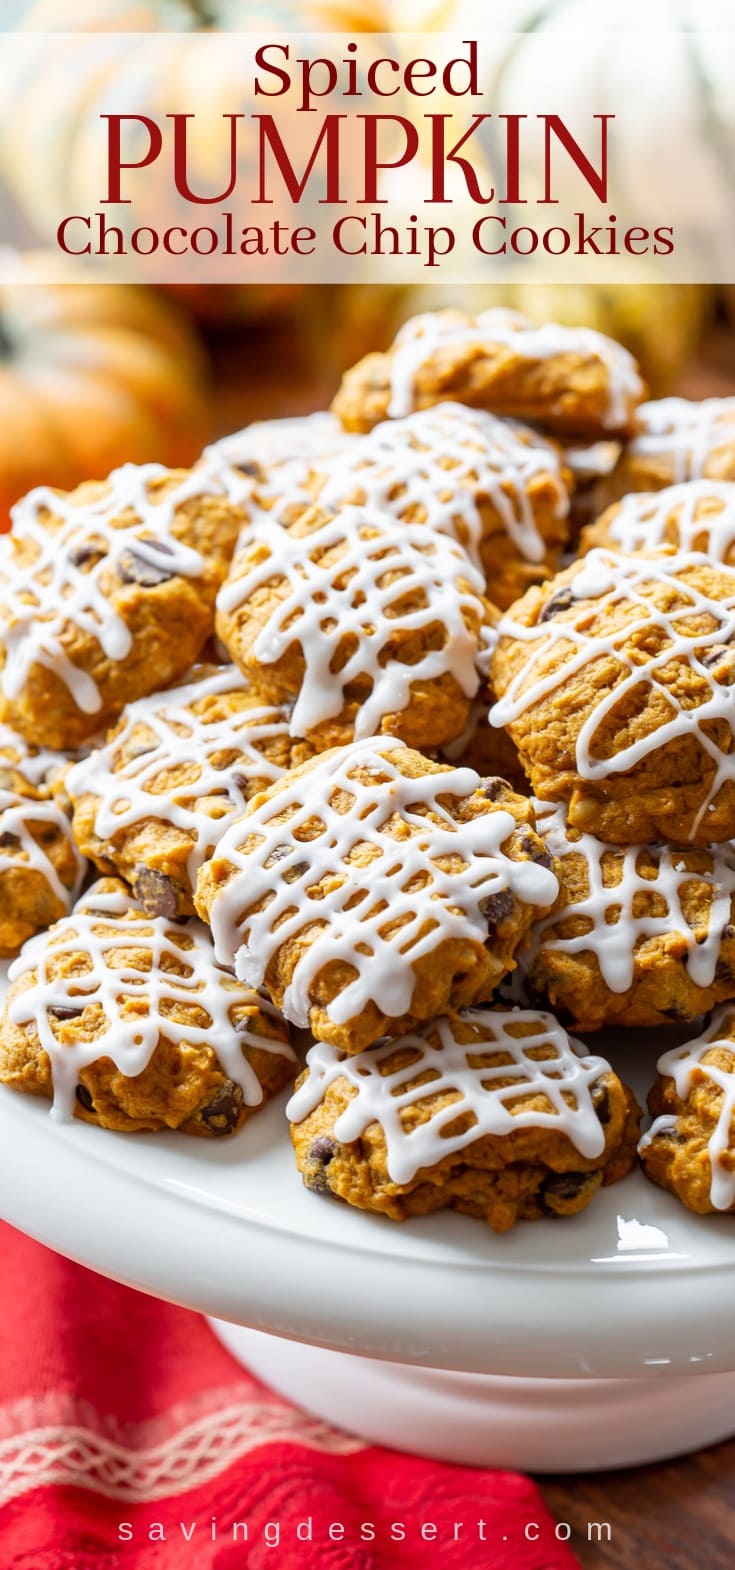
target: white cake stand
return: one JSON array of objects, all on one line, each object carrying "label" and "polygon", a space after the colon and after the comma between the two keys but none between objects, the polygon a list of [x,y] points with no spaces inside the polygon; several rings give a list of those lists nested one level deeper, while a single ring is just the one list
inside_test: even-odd
[{"label": "white cake stand", "polygon": [[[567,1221],[519,1224],[513,1233],[497,1238],[479,1222],[447,1213],[398,1226],[304,1191],[296,1171],[279,1100],[232,1141],[217,1143],[170,1135],[119,1136],[78,1123],[56,1124],[45,1105],[0,1088],[0,1212],[6,1220],[62,1253],[111,1277],[211,1316],[217,1333],[234,1354],[272,1386],[319,1416],[380,1443],[459,1462],[559,1472],[637,1464],[698,1448],[735,1432],[735,1223],[731,1217],[695,1218],[637,1174],[598,1195],[586,1214]],[[659,1043],[650,1037],[617,1050],[616,1063],[642,1095],[653,1078]]]}]

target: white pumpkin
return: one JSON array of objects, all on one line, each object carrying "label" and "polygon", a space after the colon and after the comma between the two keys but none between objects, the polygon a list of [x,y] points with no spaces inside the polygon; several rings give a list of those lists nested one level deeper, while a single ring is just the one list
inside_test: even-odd
[{"label": "white pumpkin", "polygon": [[[693,242],[695,259],[684,277],[703,277],[712,252],[696,250],[696,242],[714,225],[718,230],[724,277],[735,240],[735,204],[732,199],[732,173],[735,166],[735,42],[732,0],[492,0],[456,0],[448,27],[456,37],[482,37],[493,57],[493,76],[488,95],[495,118],[505,113],[556,114],[573,105],[571,128],[589,129],[594,114],[617,112],[610,136],[609,211],[643,225],[655,206],[657,223],[675,222],[680,239]],[[574,209],[587,190],[569,161],[567,187],[562,156],[554,169]],[[491,121],[485,150],[491,164],[499,122]]]}]

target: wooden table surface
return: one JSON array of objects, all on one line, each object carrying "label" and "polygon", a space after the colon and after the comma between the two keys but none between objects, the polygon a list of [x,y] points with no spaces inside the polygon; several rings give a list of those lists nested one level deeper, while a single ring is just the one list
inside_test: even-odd
[{"label": "wooden table surface", "polygon": [[[707,1451],[666,1464],[611,1473],[538,1478],[544,1498],[555,1517],[573,1528],[569,1543],[585,1570],[735,1570],[735,1439]],[[295,352],[290,332],[259,336],[220,332],[209,339],[215,365],[216,423],[222,432],[232,430],[252,419],[303,412],[325,406],[335,388],[303,352]],[[735,332],[721,328],[712,329],[696,365],[689,368],[674,391],[694,398],[735,392]],[[606,1522],[610,1524],[610,1542],[587,1542],[589,1523]],[[244,359],[257,363],[257,376],[249,376],[244,368]],[[686,1410],[681,1413],[682,1430],[686,1432]]]}]

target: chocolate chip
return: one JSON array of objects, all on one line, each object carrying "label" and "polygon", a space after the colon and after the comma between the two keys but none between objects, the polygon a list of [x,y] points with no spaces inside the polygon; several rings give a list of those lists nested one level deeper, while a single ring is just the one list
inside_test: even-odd
[{"label": "chocolate chip", "polygon": [[553,868],[553,861],[547,850],[534,834],[526,827],[521,827],[518,831],[518,842],[522,850],[537,864],[549,869]]},{"label": "chocolate chip", "polygon": [[337,1146],[336,1141],[330,1137],[322,1135],[316,1138],[309,1147],[304,1174],[304,1182],[306,1187],[315,1192],[328,1192],[329,1188],[327,1176],[327,1169],[336,1152]]},{"label": "chocolate chip", "polygon": [[554,1207],[547,1202],[552,1199],[567,1201],[577,1198],[590,1180],[591,1174],[586,1172],[569,1172],[560,1174],[552,1173],[544,1181],[538,1195],[541,1208],[547,1214],[555,1214]]},{"label": "chocolate chip", "polygon": [[59,1021],[63,1021],[75,1019],[81,1016],[84,1011],[84,1005],[76,1007],[72,1006],[59,1006],[50,1006],[47,1010],[48,1015]]},{"label": "chocolate chip", "polygon": [[609,1122],[610,1116],[610,1107],[608,1089],[604,1081],[598,1081],[592,1086],[591,1096],[595,1112],[599,1122],[603,1125]]},{"label": "chocolate chip", "polygon": [[543,607],[538,619],[539,623],[547,622],[558,614],[572,607],[575,602],[575,596],[570,586],[564,586],[555,592]]},{"label": "chocolate chip", "polygon": [[514,897],[510,890],[505,890],[489,895],[479,903],[479,909],[491,927],[496,927],[513,913],[515,904]]},{"label": "chocolate chip", "polygon": [[8,831],[0,832],[0,848],[8,850],[19,850],[21,847],[21,838],[17,835]]},{"label": "chocolate chip", "polygon": [[73,565],[79,568],[95,566],[106,554],[105,548],[98,543],[90,541],[76,547],[70,554],[70,560]]},{"label": "chocolate chip", "polygon": [[242,1088],[231,1080],[226,1080],[217,1090],[209,1103],[205,1106],[200,1115],[201,1122],[213,1133],[220,1135],[229,1135],[237,1129],[240,1119],[243,1103]]},{"label": "chocolate chip", "polygon": [[263,472],[260,465],[255,461],[244,461],[235,463],[231,466],[235,471],[251,478],[257,478],[261,476]]},{"label": "chocolate chip", "polygon": [[691,1018],[691,1013],[685,1008],[683,1009],[674,1004],[670,1004],[669,1006],[660,1010],[661,1014],[665,1017],[675,1022],[689,1022]]},{"label": "chocolate chip", "polygon": [[[162,564],[158,565],[130,550],[126,550],[121,555],[118,566],[119,575],[124,582],[136,583],[144,587],[154,587],[168,581],[175,575],[170,568]],[[172,556],[173,552],[165,542],[145,540],[146,551],[162,556]]]},{"label": "chocolate chip", "polygon": [[137,866],[134,872],[132,885],[133,891],[147,915],[171,918],[177,916],[178,904],[176,893],[171,880],[162,873],[144,866]]},{"label": "chocolate chip", "polygon": [[77,1100],[83,1108],[89,1112],[94,1112],[95,1108],[91,1094],[83,1084],[79,1083],[76,1087],[75,1095]]},{"label": "chocolate chip", "polygon": [[675,1127],[664,1131],[656,1137],[677,1145],[686,1145],[688,1141],[688,1137],[686,1133]]},{"label": "chocolate chip", "polygon": [[730,651],[726,645],[714,645],[698,652],[700,663],[706,667],[719,663]]},{"label": "chocolate chip", "polygon": [[482,793],[489,801],[495,801],[503,797],[510,789],[508,782],[502,778],[497,776],[490,776],[482,780]]}]

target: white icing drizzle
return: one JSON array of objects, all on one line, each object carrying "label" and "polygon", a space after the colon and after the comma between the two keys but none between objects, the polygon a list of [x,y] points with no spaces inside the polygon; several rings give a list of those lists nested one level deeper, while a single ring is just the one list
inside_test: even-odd
[{"label": "white icing drizzle", "polygon": [[521,556],[535,563],[545,559],[545,543],[537,528],[528,488],[535,477],[546,474],[556,489],[555,518],[566,517],[570,501],[561,477],[559,450],[522,424],[448,401],[400,420],[383,422],[332,461],[326,482],[319,492],[319,503],[327,508],[342,505],[358,485],[368,506],[400,520],[409,509],[421,509],[423,523],[433,531],[446,534],[467,548],[478,565],[485,527],[479,503],[487,497]]},{"label": "white icing drizzle", "polygon": [[[198,673],[196,667],[177,686],[129,704],[112,739],[70,770],[64,785],[73,804],[88,793],[96,798],[94,833],[102,842],[153,816],[191,834],[193,842],[186,866],[193,886],[199,866],[211,856],[226,827],[245,810],[251,781],[275,782],[285,772],[260,749],[291,734],[285,711],[269,706],[246,708],[213,720],[206,700],[233,692],[249,692],[249,683],[233,665]],[[162,794],[156,783],[164,772],[180,776]],[[132,733],[144,726],[150,737],[136,741]],[[117,761],[127,745],[133,749],[128,762]],[[204,704],[202,713],[194,713],[193,704]]]},{"label": "white icing drizzle", "polygon": [[[489,923],[480,906],[493,894],[506,889],[528,904],[549,907],[559,890],[555,874],[533,861],[513,861],[501,848],[517,826],[510,812],[498,809],[457,823],[444,801],[448,797],[464,799],[482,786],[478,775],[466,767],[426,774],[417,780],[404,776],[391,755],[403,744],[393,738],[369,739],[329,752],[298,780],[255,805],[221,838],[216,861],[236,868],[234,875],[215,895],[208,913],[218,958],[252,986],[263,986],[271,960],[289,939],[308,931],[283,1002],[283,1012],[295,1025],[308,1026],[313,984],[324,966],[344,962],[356,973],[329,1004],[327,1014],[337,1025],[358,1016],[377,995],[384,1014],[397,1018],[409,1011],[415,983],[412,965],[450,938],[486,943]],[[357,862],[358,847],[370,848],[366,865]],[[422,806],[437,816],[438,824],[428,819]],[[359,780],[357,770],[368,772],[368,780]]]},{"label": "white icing drizzle", "polygon": [[19,772],[35,789],[43,790],[52,776],[68,762],[69,755],[49,749],[34,747],[9,726],[0,722],[0,775],[6,766]]},{"label": "white icing drizzle", "polygon": [[537,326],[518,313],[500,308],[492,308],[467,321],[458,320],[453,313],[424,313],[405,322],[396,337],[390,359],[391,395],[388,413],[391,418],[406,415],[414,408],[414,383],[418,371],[430,362],[437,352],[452,348],[492,353],[497,346],[507,347],[524,360],[540,361],[571,354],[602,362],[608,377],[608,403],[603,423],[606,428],[615,429],[627,422],[631,404],[637,403],[644,389],[634,358],[619,343],[591,329],[551,323]]},{"label": "white icing drizzle", "polygon": [[[34,800],[20,795],[12,790],[0,788],[0,880],[5,872],[21,868],[42,875],[64,910],[68,911],[73,904],[81,884],[86,864],[74,846],[68,819],[55,802],[49,799]],[[76,869],[70,888],[63,883],[50,857],[34,837],[33,828],[54,830],[67,841],[70,849],[72,862]]]},{"label": "white icing drizzle", "polygon": [[671,460],[675,483],[699,479],[705,474],[707,463],[713,453],[727,446],[735,446],[735,398],[712,398],[699,401],[672,397],[641,404],[636,413],[637,433],[628,445],[627,451],[631,456],[663,457]]},{"label": "white icing drizzle", "polygon": [[[637,950],[649,940],[675,933],[681,941],[684,961],[692,983],[705,989],[713,984],[724,934],[732,918],[732,903],[735,896],[735,848],[727,844],[711,847],[709,870],[695,871],[687,867],[688,852],[664,844],[645,847],[648,859],[645,876],[638,868],[642,846],[615,847],[586,833],[568,830],[565,807],[534,799],[533,804],[539,832],[552,855],[562,863],[568,857],[582,857],[587,868],[588,892],[583,898],[568,901],[561,910],[533,924],[530,946],[519,955],[519,963],[528,975],[540,950],[569,954],[594,953],[605,985],[616,994],[626,993],[634,983]],[[711,897],[705,930],[690,928],[682,904],[682,891],[691,883],[708,887]],[[589,930],[578,935],[554,936],[554,929],[570,917],[584,918]],[[644,896],[650,905],[654,896],[665,904],[661,914],[634,915],[634,907]],[[603,876],[603,858],[610,872],[613,857],[616,882],[606,887]]]},{"label": "white icing drizzle", "polygon": [[[432,535],[424,525],[400,524],[366,508],[346,507],[305,536],[283,529],[277,518],[262,514],[245,535],[230,577],[220,590],[217,609],[229,615],[269,583],[285,579],[289,591],[278,601],[254,643],[253,656],[264,665],[278,661],[295,642],[301,646],[305,666],[302,685],[293,710],[291,725],[293,735],[304,735],[343,710],[345,688],[359,678],[370,678],[371,690],[354,715],[355,737],[374,736],[386,715],[402,712],[410,704],[412,684],[452,675],[467,698],[473,697],[480,683],[476,660],[480,638],[470,623],[484,621],[483,578],[459,544],[444,535]],[[444,634],[441,648],[427,650],[416,663],[405,663],[388,649],[396,635],[434,629],[440,623]],[[341,670],[332,669],[336,649],[344,638],[355,644]],[[414,609],[406,610],[402,602],[410,595],[418,601]],[[251,556],[252,564],[238,577],[239,566]],[[323,558],[335,551],[332,561]]]},{"label": "white icing drizzle", "polygon": [[[163,498],[151,499],[147,487],[170,472],[158,464],[126,465],[112,472],[100,497],[83,505],[49,487],[37,487],[12,509],[12,533],[2,541],[0,561],[0,641],[6,654],[0,682],[7,699],[19,696],[34,665],[44,666],[65,684],[80,711],[94,714],[101,706],[101,695],[93,677],[70,659],[65,646],[65,630],[72,626],[98,643],[109,660],[124,661],[132,646],[132,633],[115,611],[103,584],[131,549],[139,560],[177,576],[198,577],[206,567],[201,554],[176,538],[171,529],[176,511],[187,499],[212,491],[213,482],[195,471]],[[14,547],[21,542],[32,549],[34,559],[21,565]],[[102,550],[98,562],[74,561],[91,547]],[[51,528],[41,517],[46,510],[61,524]]]},{"label": "white icing drizzle", "polygon": [[235,504],[247,505],[256,494],[263,501],[272,500],[294,489],[302,491],[314,466],[350,449],[359,443],[360,438],[344,431],[338,419],[326,410],[306,416],[255,422],[205,448],[200,462],[207,472],[222,484],[230,500]]},{"label": "white icing drizzle", "polygon": [[[581,1044],[570,1038],[550,1014],[520,1010],[504,1011],[466,1009],[456,1017],[473,1028],[470,1040],[458,1041],[450,1018],[440,1018],[418,1031],[348,1057],[326,1043],[317,1043],[307,1054],[308,1075],[288,1102],[287,1115],[295,1125],[311,1115],[335,1080],[345,1080],[354,1093],[334,1124],[334,1137],[347,1144],[360,1138],[370,1124],[378,1123],[385,1139],[387,1171],[393,1183],[412,1184],[418,1173],[477,1143],[484,1136],[506,1137],[519,1129],[549,1129],[569,1139],[584,1158],[593,1160],[604,1152],[605,1136],[592,1101],[591,1086],[611,1068],[601,1057],[587,1056]],[[426,1121],[411,1123],[404,1114],[446,1095],[453,1098],[447,1105],[435,1107]],[[549,1107],[516,1107],[520,1098],[543,1097]],[[460,1132],[444,1133],[465,1116],[469,1125]],[[489,1065],[477,1064],[478,1057],[492,1055],[496,1061]],[[400,1054],[409,1054],[408,1062],[396,1063]]]},{"label": "white icing drizzle", "polygon": [[[246,1106],[259,1106],[263,1095],[262,1086],[242,1050],[249,1046],[292,1059],[294,1055],[287,1043],[260,1034],[249,1021],[239,1030],[231,1019],[234,1006],[253,1001],[253,994],[235,984],[216,962],[208,929],[198,921],[181,924],[142,915],[141,909],[122,886],[111,889],[93,884],[73,912],[45,933],[31,939],[9,969],[11,983],[35,971],[35,978],[8,1006],[9,1019],[18,1027],[34,1026],[51,1063],[54,1093],[53,1114],[58,1118],[71,1117],[80,1070],[107,1057],[125,1077],[133,1078],[147,1067],[161,1038],[177,1044],[211,1047],[226,1075],[240,1086]],[[104,1012],[107,1027],[90,1040],[60,1044],[52,1027],[53,1010],[79,1009],[97,1003]],[[209,1020],[205,1027],[176,1022],[169,1011],[175,1004],[200,1008]],[[72,974],[51,976],[52,964],[65,956],[83,956],[86,963]],[[151,969],[141,970],[125,963],[125,949],[150,951]],[[261,1012],[279,1018],[267,999],[256,999]],[[123,1004],[132,998],[140,1007],[127,1013]],[[184,975],[169,967],[173,964],[186,969]]]},{"label": "white icing drizzle", "polygon": [[[735,1114],[735,1043],[727,1033],[727,1025],[732,1023],[733,1007],[728,1003],[716,1010],[703,1034],[686,1045],[672,1049],[661,1056],[657,1065],[659,1074],[673,1079],[678,1099],[686,1102],[697,1081],[708,1080],[722,1092],[722,1101],[715,1128],[708,1142],[711,1172],[710,1197],[714,1209],[725,1212],[735,1206],[735,1131],[732,1124]],[[643,1154],[657,1136],[674,1128],[678,1120],[675,1116],[665,1115],[656,1119],[640,1141],[639,1150]],[[730,1070],[704,1060],[707,1052],[718,1047],[732,1056],[733,1064]]]},{"label": "white icing drizzle", "polygon": [[[613,544],[626,552],[655,549],[670,544],[680,552],[704,551],[711,561],[725,562],[735,546],[735,484],[724,481],[700,480],[674,485],[653,493],[645,492],[630,493],[621,500],[617,511],[606,527]],[[673,539],[669,540],[669,529],[673,527]],[[699,515],[700,506],[708,509]]]},{"label": "white icing drizzle", "polygon": [[[694,553],[627,556],[595,548],[583,560],[567,586],[572,602],[579,602],[578,612],[571,618],[567,612],[528,627],[506,615],[497,626],[498,637],[512,637],[528,646],[528,657],[490,713],[490,724],[505,727],[588,666],[606,656],[614,658],[621,671],[581,726],[576,742],[576,770],[583,779],[595,781],[630,770],[663,747],[691,733],[715,765],[711,786],[696,818],[694,832],[724,783],[735,778],[735,751],[723,753],[707,731],[708,722],[725,720],[731,734],[735,734],[733,687],[718,683],[705,663],[708,651],[735,644],[735,572],[723,565],[718,570],[732,588],[725,598],[716,600],[694,585],[687,575],[707,564],[707,557]],[[677,662],[687,665],[707,686],[708,694],[697,706],[683,707],[670,687],[660,683],[671,711],[671,719],[619,749],[612,758],[594,758],[594,742],[598,729],[608,714],[636,689],[657,687],[660,675]],[[642,662],[626,652],[625,645],[638,632],[651,633],[655,628],[662,632],[661,651]],[[592,600],[595,620],[615,606],[633,610],[612,633],[590,630]],[[650,591],[658,584],[677,589],[677,605],[668,612],[655,604]],[[555,669],[533,677],[557,643],[565,643],[568,653]],[[704,619],[712,621],[710,631],[701,630]]]},{"label": "white icing drizzle", "polygon": [[571,470],[577,483],[584,484],[596,479],[606,478],[613,472],[622,451],[620,442],[602,440],[585,445],[564,446],[563,459],[565,466]]}]

